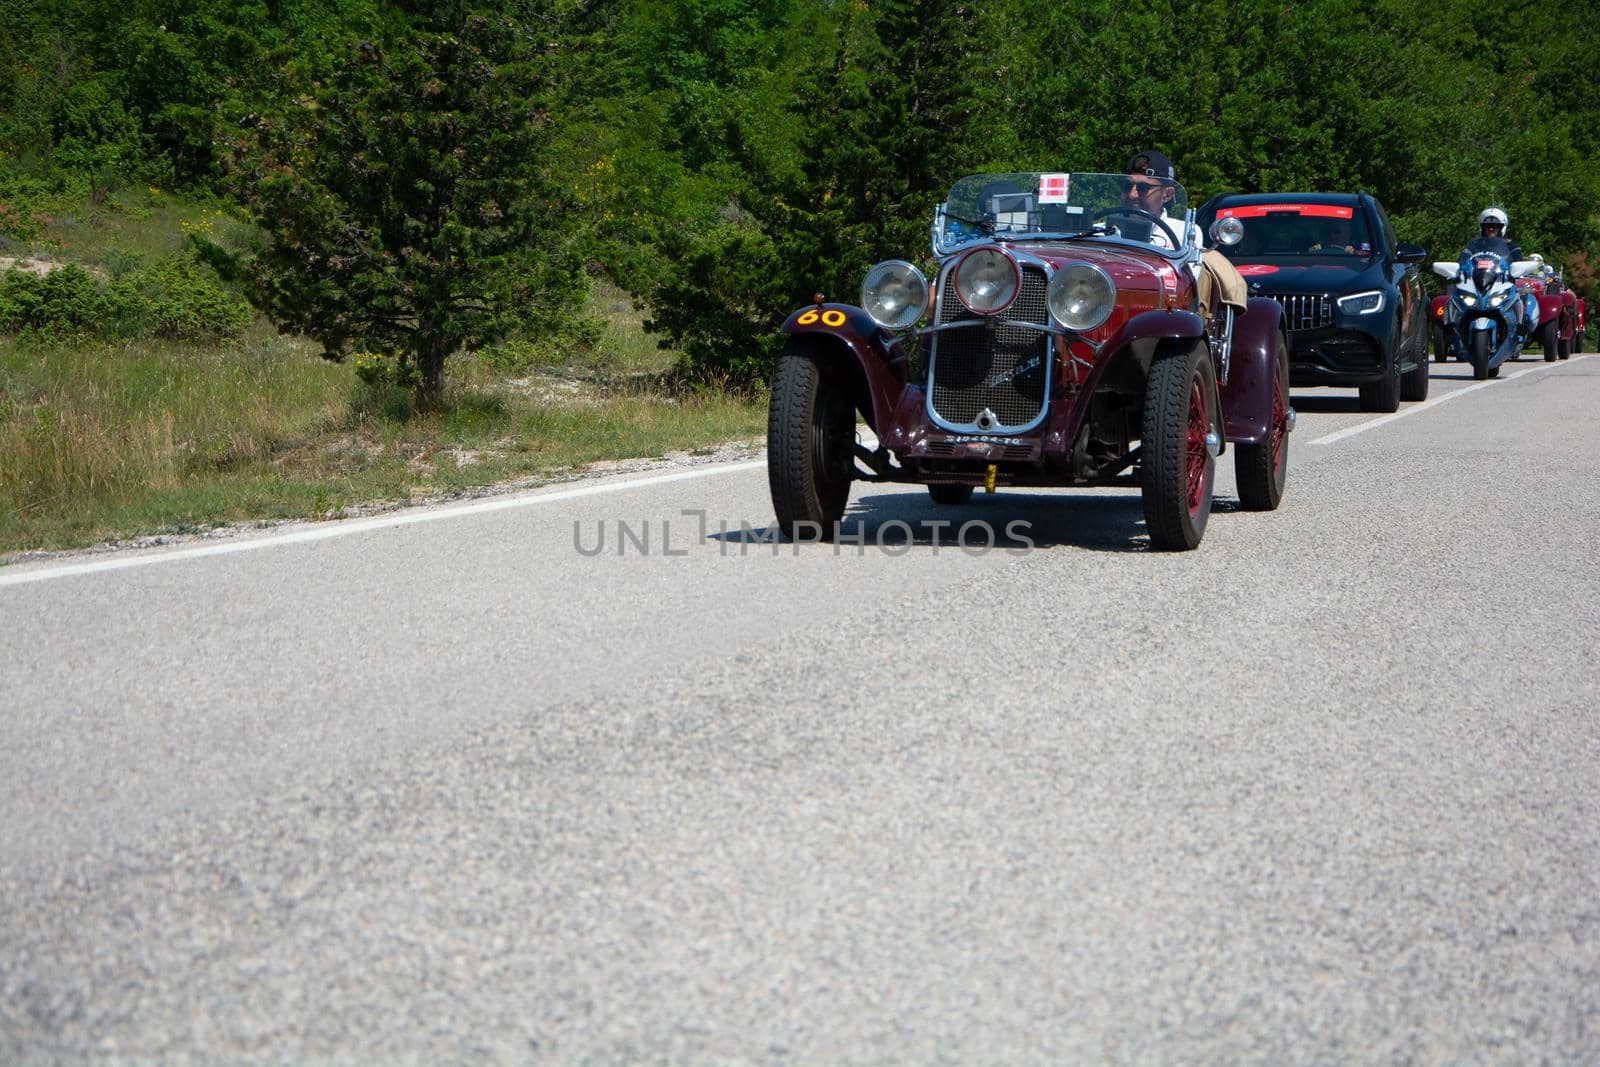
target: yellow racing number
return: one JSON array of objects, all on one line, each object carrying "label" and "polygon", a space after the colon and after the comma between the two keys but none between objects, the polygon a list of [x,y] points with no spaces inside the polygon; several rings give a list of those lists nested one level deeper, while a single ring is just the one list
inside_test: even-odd
[{"label": "yellow racing number", "polygon": [[803,312],[796,320],[796,324],[802,326],[810,326],[816,324],[820,321],[823,325],[836,328],[844,325],[847,320],[846,314],[833,308],[822,312],[814,308]]}]

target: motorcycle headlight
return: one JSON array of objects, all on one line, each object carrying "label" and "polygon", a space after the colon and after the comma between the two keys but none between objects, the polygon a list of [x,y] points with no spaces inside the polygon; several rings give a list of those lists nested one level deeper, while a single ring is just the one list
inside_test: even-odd
[{"label": "motorcycle headlight", "polygon": [[1339,309],[1345,313],[1363,315],[1376,313],[1382,309],[1384,300],[1382,291],[1375,290],[1350,295],[1339,298],[1337,302]]},{"label": "motorcycle headlight", "polygon": [[954,278],[956,293],[963,303],[974,312],[983,315],[995,314],[1009,306],[1015,298],[1020,287],[1020,271],[1014,260],[1002,251],[991,247],[976,249],[969,253],[956,265]]},{"label": "motorcycle headlight", "polygon": [[1490,295],[1485,302],[1487,307],[1496,308],[1504,304],[1511,294],[1509,290],[1504,290]]},{"label": "motorcycle headlight", "polygon": [[911,326],[921,318],[927,308],[929,288],[924,275],[911,263],[900,260],[889,260],[877,264],[868,271],[862,283],[860,305],[877,324],[888,329],[903,329]]},{"label": "motorcycle headlight", "polygon": [[1456,295],[1456,299],[1460,301],[1463,306],[1471,308],[1477,306],[1477,299],[1475,295],[1459,291]]},{"label": "motorcycle headlight", "polygon": [[1116,288],[1111,279],[1101,268],[1085,263],[1075,263],[1058,270],[1051,279],[1047,289],[1047,306],[1053,318],[1063,326],[1078,332],[1091,330],[1103,323],[1115,305]]}]

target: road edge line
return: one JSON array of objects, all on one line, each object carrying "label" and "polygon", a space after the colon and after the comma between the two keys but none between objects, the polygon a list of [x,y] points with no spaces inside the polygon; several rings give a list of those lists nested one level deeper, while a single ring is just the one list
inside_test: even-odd
[{"label": "road edge line", "polygon": [[1385,415],[1353,427],[1349,427],[1310,441],[1308,445],[1330,445],[1358,434],[1420,412],[1431,410],[1443,404],[1481,389],[1556,369],[1562,364],[1548,363],[1542,366],[1520,371],[1497,380],[1485,380],[1429,401],[1421,402],[1401,411]]},{"label": "road edge line", "polygon": [[40,567],[9,573],[10,567],[0,569],[0,587],[204,557],[238,553],[325,540],[388,528],[413,525],[490,512],[507,510],[755,469],[767,465],[764,459],[740,461],[634,479],[546,491],[536,491],[461,504],[399,511],[373,517],[332,522],[312,528],[233,541],[68,564]]}]

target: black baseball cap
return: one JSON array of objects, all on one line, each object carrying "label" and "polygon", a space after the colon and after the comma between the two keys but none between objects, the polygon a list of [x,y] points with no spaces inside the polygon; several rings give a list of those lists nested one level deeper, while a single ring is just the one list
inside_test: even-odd
[{"label": "black baseball cap", "polygon": [[1175,180],[1175,171],[1171,160],[1163,153],[1158,150],[1143,150],[1130,158],[1124,172],[1126,174],[1136,174],[1170,180]]}]

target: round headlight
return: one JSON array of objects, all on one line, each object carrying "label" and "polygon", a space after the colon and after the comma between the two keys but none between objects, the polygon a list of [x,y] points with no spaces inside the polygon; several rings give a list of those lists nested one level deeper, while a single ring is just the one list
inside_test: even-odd
[{"label": "round headlight", "polygon": [[1229,216],[1215,220],[1210,229],[1210,233],[1213,239],[1217,244],[1230,247],[1239,243],[1244,235],[1244,225],[1237,217]]},{"label": "round headlight", "polygon": [[1051,279],[1047,291],[1047,304],[1053,318],[1067,328],[1081,332],[1091,330],[1103,323],[1115,305],[1116,288],[1110,277],[1098,267],[1084,263],[1075,263],[1058,270]]},{"label": "round headlight", "polygon": [[869,270],[864,279],[861,291],[861,306],[876,323],[888,329],[902,329],[913,325],[925,312],[928,302],[928,284],[922,273],[912,264],[899,260],[890,260],[877,264]]},{"label": "round headlight", "polygon": [[970,310],[983,315],[995,314],[1009,306],[1015,298],[1020,286],[1020,272],[1014,260],[1003,252],[994,248],[978,248],[967,254],[956,266],[954,278],[957,295]]}]

